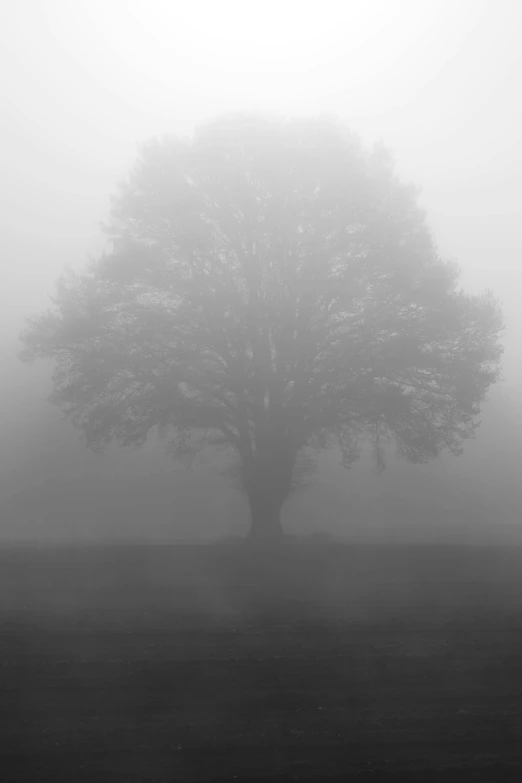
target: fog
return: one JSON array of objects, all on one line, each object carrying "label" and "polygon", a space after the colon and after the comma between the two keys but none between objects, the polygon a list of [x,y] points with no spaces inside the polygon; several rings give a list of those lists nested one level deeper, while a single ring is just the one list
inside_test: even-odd
[{"label": "fog", "polygon": [[157,133],[190,136],[196,127],[227,111],[256,110],[293,117],[332,113],[344,119],[368,144],[380,138],[394,152],[400,177],[421,187],[421,201],[442,254],[460,261],[464,287],[474,293],[490,287],[502,301],[506,318],[504,380],[492,389],[483,408],[481,427],[460,458],[443,456],[425,466],[410,466],[391,457],[387,470],[377,477],[368,456],[346,473],[333,454],[325,454],[313,483],[286,503],[283,518],[287,531],[306,534],[320,529],[348,539],[438,541],[519,540],[522,508],[518,462],[522,420],[522,316],[519,309],[522,200],[522,107],[519,99],[522,65],[519,37],[522,10],[518,2],[425,2],[265,3],[61,2],[4,3],[0,27],[0,64],[3,72],[0,142],[2,200],[0,318],[0,541],[113,540],[153,541],[194,540],[241,534],[247,529],[247,505],[208,463],[196,464],[191,472],[175,472],[161,445],[152,440],[138,451],[111,448],[102,456],[89,453],[71,426],[46,400],[50,387],[49,365],[22,366],[17,357],[23,319],[46,308],[56,279],[66,265],[79,268],[105,248],[102,230],[117,183],[127,175],[139,145]]}]

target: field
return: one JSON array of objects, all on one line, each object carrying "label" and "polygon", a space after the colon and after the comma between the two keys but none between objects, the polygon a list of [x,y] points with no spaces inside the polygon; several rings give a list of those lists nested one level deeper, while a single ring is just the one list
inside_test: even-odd
[{"label": "field", "polygon": [[0,779],[7,781],[79,781],[170,783],[183,780],[324,779],[382,781],[522,781],[522,550],[490,547],[357,546],[290,542],[277,554],[255,552],[239,542],[219,545],[166,547],[13,548],[0,550]]}]

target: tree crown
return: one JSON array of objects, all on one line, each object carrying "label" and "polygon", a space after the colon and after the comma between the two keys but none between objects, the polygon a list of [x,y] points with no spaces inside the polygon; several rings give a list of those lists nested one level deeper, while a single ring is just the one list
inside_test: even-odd
[{"label": "tree crown", "polygon": [[457,266],[440,259],[413,189],[398,182],[390,155],[380,147],[367,152],[357,138],[337,122],[325,119],[281,122],[253,116],[226,117],[199,130],[189,143],[171,137],[145,144],[131,174],[115,198],[106,231],[112,248],[79,274],[66,273],[58,283],[51,311],[30,320],[24,335],[24,358],[51,357],[56,360],[52,400],[66,411],[94,449],[115,439],[123,444],[140,444],[153,428],[170,432],[175,453],[187,451],[192,432],[206,433],[204,442],[233,447],[241,457],[243,485],[250,486],[252,466],[264,460],[279,474],[281,486],[290,487],[297,456],[305,447],[323,448],[337,441],[347,466],[358,456],[361,439],[372,437],[377,464],[383,464],[382,442],[393,437],[399,452],[411,461],[424,461],[444,448],[459,454],[463,441],[474,433],[480,402],[499,374],[501,314],[493,295],[471,296],[459,289]]}]

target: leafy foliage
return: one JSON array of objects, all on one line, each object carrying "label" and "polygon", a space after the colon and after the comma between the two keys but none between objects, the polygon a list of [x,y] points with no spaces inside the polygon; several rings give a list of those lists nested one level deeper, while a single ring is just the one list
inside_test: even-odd
[{"label": "leafy foliage", "polygon": [[240,460],[242,484],[249,493],[270,490],[282,503],[294,483],[297,454],[338,442],[347,467],[358,457],[361,441],[371,437],[378,466],[383,467],[382,443],[391,438],[408,461],[424,461],[445,448],[456,454],[475,431],[480,402],[499,373],[501,312],[491,293],[471,297],[458,288],[457,266],[440,259],[413,190],[397,181],[389,155],[380,148],[367,152],[356,137],[339,124],[327,119],[280,122],[252,116],[231,116],[199,129],[191,143],[169,138],[146,144],[127,182],[120,187],[106,229],[112,249],[79,274],[66,273],[59,282],[51,311],[30,321],[24,335],[24,358],[51,357],[57,361],[52,400],[69,414],[92,448],[101,449],[113,439],[123,444],[142,444],[153,427],[172,436],[173,452],[188,455],[195,435],[204,443],[234,448]]}]

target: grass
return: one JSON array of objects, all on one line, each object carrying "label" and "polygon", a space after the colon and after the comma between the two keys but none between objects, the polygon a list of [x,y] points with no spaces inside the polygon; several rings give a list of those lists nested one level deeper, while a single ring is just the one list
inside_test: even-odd
[{"label": "grass", "polygon": [[151,547],[15,548],[0,550],[0,778],[7,781],[168,781],[255,778],[283,779],[343,776],[342,780],[519,780],[522,766],[522,550],[498,548],[314,545],[294,542],[276,554],[256,552],[239,543],[208,546]]}]

